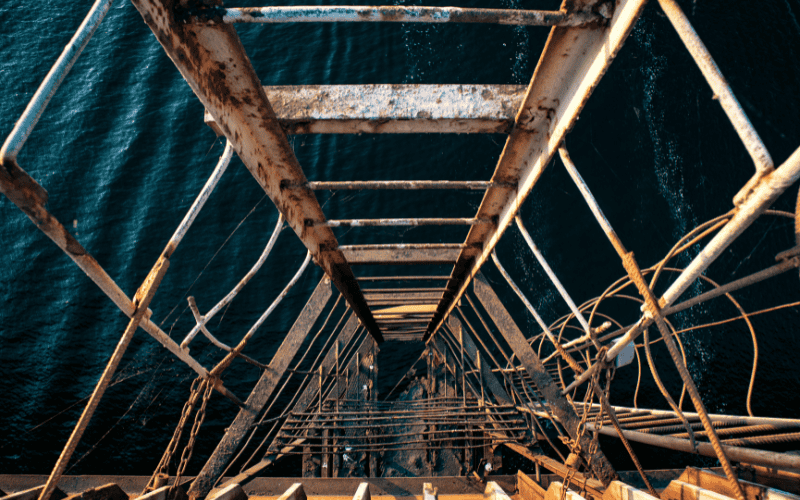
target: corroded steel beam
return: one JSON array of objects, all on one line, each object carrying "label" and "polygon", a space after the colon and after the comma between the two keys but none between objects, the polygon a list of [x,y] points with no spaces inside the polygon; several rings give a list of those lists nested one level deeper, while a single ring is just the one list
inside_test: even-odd
[{"label": "corroded steel beam", "polygon": [[211,489],[215,481],[220,477],[231,458],[241,444],[268,402],[279,383],[331,296],[332,292],[329,279],[324,276],[316,288],[270,362],[269,367],[262,372],[261,376],[245,402],[245,407],[240,410],[191,486],[188,493],[193,498],[205,496]]},{"label": "corroded steel beam", "polygon": [[579,446],[596,476],[605,486],[618,476],[613,467],[600,449],[591,447],[589,437],[580,431],[580,420],[572,405],[561,392],[557,384],[547,372],[540,359],[514,321],[482,274],[478,274],[474,281],[474,293],[482,304],[515,355],[532,379],[537,389],[542,395],[551,411],[574,441],[579,439]]},{"label": "corroded steel beam", "polygon": [[[553,28],[516,117],[514,127],[508,138],[492,179],[493,185],[487,189],[475,219],[491,220],[495,223],[472,226],[452,273],[452,278],[448,284],[450,293],[446,295],[429,327],[429,335],[440,327],[492,251],[575,122],[589,97],[615,57],[640,14],[647,0],[619,0],[608,23],[599,23],[578,28]],[[595,8],[602,12],[608,10],[610,3],[588,0],[564,3],[572,9],[584,10]]]},{"label": "corroded steel beam", "polygon": [[[272,463],[280,456],[282,451],[288,452],[288,450],[278,450],[274,449],[274,440],[266,455],[257,463],[216,487],[215,492],[223,489],[233,484],[239,484],[258,474]],[[292,408],[293,413],[306,411],[309,407],[319,396],[319,386],[312,381],[306,384],[305,388]],[[360,330],[357,318],[351,314],[344,326],[339,332],[335,341],[342,346],[347,345]],[[329,348],[319,368],[325,373],[329,373],[336,367],[336,352],[334,348]],[[369,342],[365,336],[361,343]]]},{"label": "corroded steel beam", "polygon": [[478,218],[386,218],[384,219],[346,219],[322,221],[317,222],[314,224],[323,225],[330,227],[395,227],[418,226],[443,226],[466,225],[470,226],[490,224],[491,220]]},{"label": "corroded steel beam", "polygon": [[459,254],[459,248],[405,248],[401,247],[395,248],[386,248],[366,246],[341,247],[342,252],[350,264],[434,264],[451,264],[455,262]]},{"label": "corroded steel beam", "polygon": [[332,230],[326,226],[324,212],[310,189],[284,189],[285,185],[305,185],[307,180],[281,127],[234,28],[230,25],[199,19],[178,3],[165,0],[133,0],[134,4],[182,75],[230,142],[245,165],[284,216],[289,224],[375,339],[380,342],[382,338],[350,267],[341,251]]},{"label": "corroded steel beam", "polygon": [[308,187],[313,190],[452,190],[485,190],[492,184],[487,181],[430,181],[405,180],[401,181],[325,181],[309,182]]},{"label": "corroded steel beam", "polygon": [[[509,133],[514,123],[514,115],[523,99],[525,87],[520,85],[406,85],[385,84],[375,85],[274,86],[263,88],[281,125],[288,134],[426,133]],[[220,136],[224,132],[207,110],[203,119]]]},{"label": "corroded steel beam", "polygon": [[281,7],[259,7],[218,9],[213,12],[222,16],[222,21],[228,23],[292,23],[315,22],[388,22],[411,23],[478,23],[531,26],[577,26],[598,20],[598,15],[591,12],[583,12],[572,14],[562,11],[462,8],[454,7],[377,6],[283,6]]}]

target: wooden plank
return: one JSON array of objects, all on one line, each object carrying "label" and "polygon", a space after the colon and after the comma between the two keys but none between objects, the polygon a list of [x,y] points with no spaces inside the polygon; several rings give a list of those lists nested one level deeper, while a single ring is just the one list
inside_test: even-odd
[{"label": "wooden plank", "polygon": [[[563,483],[556,481],[550,484],[546,492],[545,496],[545,500],[561,500],[564,487]],[[566,500],[586,500],[583,496],[568,488],[564,498]]]},{"label": "wooden plank", "polygon": [[326,275],[319,283],[271,361],[268,369],[264,370],[259,380],[240,411],[189,489],[189,496],[193,498],[203,497],[207,495],[265,406],[295,355],[303,343],[332,294],[330,279]]},{"label": "wooden plank", "polygon": [[518,471],[517,476],[517,490],[522,498],[522,500],[544,500],[546,490],[537,482],[521,471]]},{"label": "wooden plank", "polygon": [[511,500],[507,493],[494,481],[488,481],[486,487],[484,491],[484,500]]},{"label": "wooden plank", "polygon": [[247,495],[239,484],[233,484],[229,486],[218,491],[216,494],[208,496],[207,500],[247,500],[248,496]]},{"label": "wooden plank", "polygon": [[603,495],[602,500],[658,500],[657,498],[646,492],[633,487],[620,481],[611,481]]},{"label": "wooden plank", "polygon": [[434,488],[431,483],[423,483],[423,500],[438,500],[438,488]]},{"label": "wooden plank", "polygon": [[371,500],[371,497],[369,487],[369,483],[361,482],[352,500]]},{"label": "wooden plank", "polygon": [[661,500],[732,500],[731,497],[688,483],[679,480],[675,480],[670,483],[668,487],[661,492]]},{"label": "wooden plank", "polygon": [[[576,439],[580,420],[573,408],[567,400],[561,393],[560,389],[547,372],[540,359],[534,351],[482,274],[478,272],[474,281],[474,292],[532,379],[537,389],[547,403],[554,415],[572,438]],[[615,470],[598,446],[596,453],[585,457],[598,478],[604,485],[618,478]],[[580,442],[582,448],[587,454],[591,444],[588,436],[583,435]]]},{"label": "wooden plank", "polygon": [[306,494],[305,494],[302,483],[295,483],[285,492],[276,500],[307,500]]},{"label": "wooden plank", "polygon": [[[731,485],[726,477],[707,470],[700,469],[693,467],[688,467],[677,480],[687,483],[730,497],[735,497],[735,493],[731,489]],[[739,483],[745,495],[746,500],[800,500],[799,496],[740,479]]]}]

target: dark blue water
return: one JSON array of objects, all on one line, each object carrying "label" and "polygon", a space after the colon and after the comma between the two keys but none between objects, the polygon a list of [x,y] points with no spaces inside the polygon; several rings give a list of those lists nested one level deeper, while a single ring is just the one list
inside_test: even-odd
[{"label": "dark blue water", "polygon": [[[202,123],[202,107],[129,2],[116,3],[52,102],[19,158],[20,165],[50,192],[49,207],[130,296],[134,293],[220,157],[224,144]],[[644,267],[653,264],[689,229],[732,208],[731,199],[753,172],[751,161],[674,32],[653,1],[567,139],[571,154],[622,239]],[[0,405],[0,473],[48,473],[127,322],[90,280],[6,198],[0,199]],[[528,83],[547,35],[547,29],[468,25],[363,25],[241,26],[237,28],[260,78],[266,85],[389,83]],[[800,1],[776,0],[767,2],[681,2],[779,165],[799,145]],[[278,212],[237,158],[175,255],[152,306],[155,321],[179,342],[193,324],[184,297],[194,295],[202,311],[210,308],[246,273],[268,240]],[[149,474],[157,464],[189,391],[194,374],[142,331],[138,332],[68,469],[69,474]],[[385,179],[489,179],[505,138],[498,136],[392,136],[290,137],[301,164],[310,180]],[[577,303],[595,296],[624,272],[561,165],[556,160],[533,191],[521,212],[530,230]],[[0,135],[5,136],[90,5],[45,1],[0,4],[2,81]],[[711,411],[742,414],[753,354],[749,334],[741,321],[682,335],[690,368]],[[761,354],[753,405],[754,414],[796,417],[800,406],[796,354],[796,307],[753,318]],[[328,218],[471,216],[480,204],[479,194],[383,192],[318,194]],[[294,274],[306,252],[292,232],[285,230],[266,266],[212,328],[222,341],[234,344]],[[771,265],[775,253],[795,245],[792,220],[773,217],[758,221],[706,274],[724,283]],[[497,252],[548,322],[568,312],[514,228],[508,231]],[[282,307],[271,316],[247,352],[268,361],[322,274],[315,268],[307,272]],[[464,241],[465,229],[362,229],[338,230],[339,243]],[[736,296],[749,312],[799,300],[797,273],[790,273]],[[236,412],[233,405],[215,395],[189,472],[198,469]],[[381,391],[390,388],[419,354],[418,345],[385,345],[381,357]],[[697,308],[673,318],[678,329],[734,316],[735,308],[721,301]],[[533,335],[538,330],[492,267],[485,270],[524,331]],[[635,364],[617,372],[613,399],[631,405],[636,378]],[[246,395],[259,373],[239,366],[225,380],[237,394]],[[469,5],[506,8],[556,8],[558,1],[498,1]],[[666,406],[646,372],[637,402],[643,406]],[[207,367],[219,360],[219,352],[198,339],[191,353]],[[638,306],[622,302],[606,309],[623,323],[635,318]],[[795,187],[776,203],[780,209],[794,210]],[[681,390],[673,374],[665,374],[674,395]],[[654,355],[664,364],[668,353],[656,347]],[[666,275],[656,288],[662,292],[672,276]]]}]

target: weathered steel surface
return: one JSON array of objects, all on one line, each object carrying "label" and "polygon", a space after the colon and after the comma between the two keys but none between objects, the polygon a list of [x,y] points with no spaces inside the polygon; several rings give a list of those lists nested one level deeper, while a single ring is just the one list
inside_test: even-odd
[{"label": "weathered steel surface", "polygon": [[[525,86],[513,85],[369,85],[287,86],[263,87],[281,125],[288,134],[435,133],[509,133],[514,123],[514,116],[524,95]],[[224,133],[207,110],[203,119],[219,136]]]},{"label": "weathered steel surface", "polygon": [[140,287],[134,297],[135,310],[84,409],[60,455],[40,495],[38,500],[48,500],[55,489],[61,476],[66,469],[67,465],[109,384],[140,323],[148,313],[148,308],[170,264],[169,259],[162,255],[157,261]]},{"label": "weathered steel surface", "polygon": [[288,23],[311,22],[377,22],[424,23],[483,23],[507,25],[540,26],[578,26],[601,19],[598,15],[591,12],[582,12],[571,14],[561,11],[462,8],[452,7],[378,6],[287,6],[276,7],[229,8],[218,12],[222,17],[223,22],[232,23]]},{"label": "weathered steel surface", "polygon": [[[519,359],[548,405],[572,439],[576,439],[578,435],[578,428],[580,420],[569,401],[562,395],[560,389],[547,372],[541,361],[498,298],[484,277],[479,272],[473,281],[475,294],[483,305],[516,356]],[[599,448],[590,456],[590,438],[584,434],[580,440],[580,446],[597,477],[606,485],[617,478],[615,470]]]},{"label": "weathered steel surface", "polygon": [[[477,225],[471,228],[448,285],[451,292],[440,305],[436,315],[429,328],[430,334],[437,330],[466,290],[469,283],[486,260],[548,164],[567,133],[571,128],[592,92],[615,57],[640,14],[647,0],[621,0],[616,3],[612,18],[607,24],[593,24],[578,28],[553,28],[515,120],[515,126],[506,143],[492,179],[493,185],[486,192],[475,218],[494,220],[494,224]],[[599,1],[575,2],[571,7],[584,10],[599,6]]]},{"label": "weathered steel surface", "polygon": [[435,306],[427,305],[404,305],[400,306],[377,310],[374,311],[375,314],[388,314],[392,313],[403,314],[418,314],[431,313],[435,311]]},{"label": "weathered steel surface", "polygon": [[0,152],[0,160],[4,165],[8,162],[16,162],[16,158],[22,147],[41,116],[50,100],[76,61],[110,8],[114,0],[96,0],[89,12],[44,79],[4,143]]},{"label": "weathered steel surface", "polygon": [[[796,455],[727,445],[723,444],[722,448],[729,459],[733,461],[755,464],[782,469],[800,469],[800,457]],[[706,442],[696,442],[696,449],[693,448],[689,440],[623,429],[623,434],[628,440],[664,448],[711,457],[717,456],[711,444]],[[617,437],[618,435],[615,429],[609,426],[604,426],[599,429],[600,434]],[[594,431],[596,427],[591,423],[587,423],[587,429]]]},{"label": "weathered steel surface", "polygon": [[506,404],[513,405],[514,401],[505,390],[492,371],[488,363],[482,363],[479,365],[477,361],[478,355],[478,348],[467,331],[463,329],[463,326],[458,318],[451,316],[448,320],[449,329],[456,334],[456,338],[462,341],[465,355],[472,361],[473,366],[480,366],[480,370],[483,377],[483,382],[497,400],[498,404]]},{"label": "weathered steel surface", "polygon": [[280,347],[248,397],[244,408],[242,408],[193,483],[188,493],[193,498],[203,497],[209,492],[236,450],[272,395],[274,390],[331,296],[332,292],[329,279],[326,275],[319,283],[295,322],[285,337]]},{"label": "weathered steel surface", "polygon": [[355,247],[341,247],[342,253],[351,265],[360,264],[450,264],[454,263],[459,254],[459,248],[384,248],[364,246]]},{"label": "weathered steel surface", "polygon": [[713,91],[714,97],[721,105],[754,162],[757,171],[762,175],[771,172],[774,167],[773,161],[763,142],[742,108],[708,50],[691,25],[688,19],[674,0],[659,0],[660,5],[697,64]]},{"label": "weathered steel surface", "polygon": [[[259,462],[217,487],[219,489],[229,486],[231,484],[240,483],[254,476],[274,462],[280,452],[276,451],[275,453],[269,453]],[[291,412],[303,412],[313,403],[317,400],[319,393],[318,386],[315,382],[308,383],[293,407]],[[347,345],[359,329],[359,322],[357,317],[352,313],[343,327],[340,331],[335,341],[341,345]],[[335,349],[331,348],[328,351],[320,365],[323,373],[329,373],[336,365],[336,356]],[[190,492],[195,489],[194,483]],[[202,494],[208,494],[207,490]]]},{"label": "weathered steel surface", "polygon": [[230,25],[195,18],[181,4],[165,0],[132,0],[136,7],[186,81],[214,119],[245,165],[286,219],[288,223],[311,253],[315,261],[326,273],[376,340],[381,341],[380,333],[365,302],[351,269],[338,247],[338,243],[331,229],[324,224],[325,216],[313,192],[308,189],[284,189],[284,185],[305,185],[307,180],[281,127],[234,28]]},{"label": "weathered steel surface", "polygon": [[383,226],[417,226],[438,225],[442,226],[461,225],[476,225],[489,224],[491,220],[478,218],[395,218],[393,219],[387,218],[385,219],[348,219],[321,221],[316,224],[332,227],[360,227]]},{"label": "weathered steel surface", "polygon": [[308,187],[313,190],[452,190],[485,190],[492,184],[487,181],[433,181],[404,180],[400,181],[313,181],[308,183]]}]

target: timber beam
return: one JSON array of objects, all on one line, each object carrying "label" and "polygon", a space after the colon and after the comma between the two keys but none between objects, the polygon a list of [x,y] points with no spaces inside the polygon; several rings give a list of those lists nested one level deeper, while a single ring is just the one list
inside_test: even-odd
[{"label": "timber beam", "polygon": [[364,325],[378,342],[382,341],[381,333],[372,316],[350,267],[325,219],[321,206],[311,190],[285,187],[307,184],[307,180],[234,28],[230,25],[199,19],[179,3],[166,0],[132,0],[134,4],[174,64],[230,142],[245,165],[313,256],[314,260],[326,273]]},{"label": "timber beam", "polygon": [[[598,23],[581,27],[553,27],[540,58],[493,176],[476,215],[476,220],[492,220],[493,224],[472,225],[453,270],[446,294],[429,326],[428,337],[440,328],[492,251],[577,119],[586,102],[622,46],[645,5],[646,0],[619,0],[607,23]],[[595,9],[602,12],[614,4],[595,0],[565,2],[570,12]]]}]

